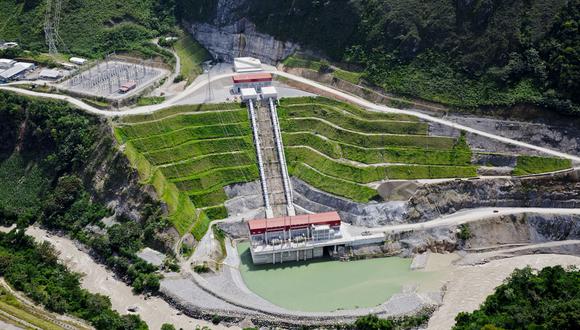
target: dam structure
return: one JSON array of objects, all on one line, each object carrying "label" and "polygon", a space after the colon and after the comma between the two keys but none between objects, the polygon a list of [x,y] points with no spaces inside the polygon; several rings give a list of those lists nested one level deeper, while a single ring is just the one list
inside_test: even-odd
[{"label": "dam structure", "polygon": [[376,243],[384,241],[384,235],[380,234],[373,238],[351,235],[344,227],[337,212],[297,215],[293,202],[292,188],[287,166],[277,110],[277,102],[278,96],[276,88],[272,86],[272,75],[252,73],[244,75],[238,75],[233,78],[233,91],[240,94],[242,100],[246,105],[250,119],[265,210],[265,218],[251,220],[247,223],[250,234],[250,250],[254,264],[278,263],[292,261],[298,261],[321,257],[325,255],[338,256],[340,247],[352,246],[360,244]]}]

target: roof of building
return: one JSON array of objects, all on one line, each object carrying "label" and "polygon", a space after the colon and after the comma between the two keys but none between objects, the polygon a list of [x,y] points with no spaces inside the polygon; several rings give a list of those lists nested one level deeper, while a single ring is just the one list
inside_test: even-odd
[{"label": "roof of building", "polygon": [[273,76],[269,73],[250,73],[252,74],[235,75],[232,79],[234,83],[245,83],[254,82],[271,81]]},{"label": "roof of building", "polygon": [[253,98],[257,98],[257,93],[255,89],[253,88],[241,88],[240,91],[242,98],[249,98],[247,97]]},{"label": "roof of building", "polygon": [[16,61],[12,59],[10,59],[0,58],[0,63],[7,64],[12,64],[16,63]]},{"label": "roof of building", "polygon": [[12,67],[0,73],[0,78],[5,79],[10,79],[18,75],[27,70],[27,66],[21,65],[21,63],[17,63]]},{"label": "roof of building", "polygon": [[62,75],[59,71],[50,69],[45,69],[41,71],[39,75],[44,78],[51,78],[55,79],[61,77]]},{"label": "roof of building", "polygon": [[322,225],[327,224],[330,222],[340,222],[341,220],[339,214],[335,211],[323,213],[281,217],[268,219],[256,219],[248,221],[249,231],[262,230],[270,228],[295,227],[302,227],[312,225]]},{"label": "roof of building", "polygon": [[88,60],[83,58],[77,57],[72,57],[68,60],[71,62],[77,64],[83,64]]},{"label": "roof of building", "polygon": [[265,86],[264,88],[263,86],[261,90],[263,95],[277,95],[277,89],[273,86]]},{"label": "roof of building", "polygon": [[260,71],[262,70],[261,61],[258,59],[250,57],[241,57],[237,58],[234,58],[234,68],[236,72],[251,72]]},{"label": "roof of building", "polygon": [[35,67],[35,64],[34,63],[22,62],[18,62],[14,65],[19,65],[23,67],[24,67],[25,70],[31,69]]}]

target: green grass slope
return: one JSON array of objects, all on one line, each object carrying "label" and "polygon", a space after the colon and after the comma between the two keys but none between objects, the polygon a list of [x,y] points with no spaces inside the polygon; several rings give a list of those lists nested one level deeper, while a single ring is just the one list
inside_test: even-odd
[{"label": "green grass slope", "polygon": [[232,104],[220,104],[218,105],[198,105],[174,107],[149,115],[132,116],[121,120],[115,128],[115,135],[120,142],[125,144],[125,151],[131,162],[138,170],[143,181],[152,184],[163,201],[167,204],[173,224],[181,234],[191,231],[198,240],[207,232],[211,220],[228,217],[223,203],[228,199],[223,189],[228,184],[253,181],[259,177],[249,121],[245,108]]},{"label": "green grass slope", "polygon": [[369,183],[390,179],[423,179],[469,177],[477,176],[476,167],[471,165],[471,151],[463,136],[456,138],[428,136],[428,125],[411,116],[366,111],[357,107],[328,99],[318,98],[305,98],[283,99],[278,109],[289,170],[291,174],[322,190],[360,202],[365,202],[377,198],[377,192],[368,186]]}]

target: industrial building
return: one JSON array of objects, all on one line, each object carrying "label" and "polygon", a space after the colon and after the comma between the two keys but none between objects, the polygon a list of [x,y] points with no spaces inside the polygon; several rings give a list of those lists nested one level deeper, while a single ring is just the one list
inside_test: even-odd
[{"label": "industrial building", "polygon": [[278,98],[278,94],[277,89],[273,86],[267,86],[262,88],[262,98],[266,99],[270,98],[272,99],[276,99]]},{"label": "industrial building", "polygon": [[255,89],[253,88],[242,88],[240,91],[242,101],[245,102],[249,100],[256,100],[258,99],[258,95]]},{"label": "industrial building", "polygon": [[235,72],[239,73],[256,72],[262,71],[262,65],[260,60],[255,58],[249,57],[240,57],[234,59],[234,68]]},{"label": "industrial building", "polygon": [[56,80],[62,77],[62,73],[60,71],[51,69],[45,69],[40,72],[39,77],[43,79]]},{"label": "industrial building", "polygon": [[83,58],[77,57],[71,57],[69,60],[71,63],[79,65],[84,65],[87,61],[88,60]]},{"label": "industrial building", "polygon": [[305,260],[324,256],[324,248],[329,247],[335,252],[337,245],[345,245],[341,230],[341,220],[339,214],[333,211],[324,213],[282,217],[267,219],[257,219],[248,221],[251,245],[251,253],[254,264],[275,263]]},{"label": "industrial building", "polygon": [[271,86],[273,79],[271,73],[254,73],[250,74],[237,75],[232,77],[233,85],[233,91],[236,93],[241,93],[241,89],[248,88],[254,88],[257,92],[261,92],[261,87]]},{"label": "industrial building", "polygon": [[2,58],[1,60],[0,58],[0,70],[4,70],[8,69],[12,67],[16,64],[16,61],[11,59],[6,59]]},{"label": "industrial building", "polygon": [[0,72],[0,82],[4,83],[22,78],[26,73],[34,69],[35,65],[31,63],[17,62],[10,68],[4,71]]}]

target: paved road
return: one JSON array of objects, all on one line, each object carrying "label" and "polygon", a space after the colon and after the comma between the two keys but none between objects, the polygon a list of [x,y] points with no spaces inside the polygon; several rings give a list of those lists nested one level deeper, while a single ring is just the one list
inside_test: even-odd
[{"label": "paved road", "polygon": [[[418,111],[397,109],[373,103],[361,98],[305,78],[271,68],[265,71],[315,88],[356,104],[365,108],[376,111],[400,114],[412,115],[427,121],[436,123],[482,136],[508,144],[514,145],[538,151],[549,155],[572,160],[580,163],[580,157],[575,155],[565,153],[519,141],[494,134],[489,133],[469,127],[447,120],[431,116]],[[209,80],[206,74],[200,76],[186,89],[167,101],[157,105],[146,106],[134,108],[123,111],[110,111],[97,109],[81,101],[69,96],[41,93],[15,88],[8,85],[0,86],[0,90],[6,90],[32,96],[44,97],[63,100],[91,113],[103,116],[124,116],[151,113],[175,105],[195,92],[204,87],[211,82],[232,77],[236,73],[232,72],[220,73],[222,74],[212,75]]]},{"label": "paved road", "polygon": [[436,219],[421,223],[394,225],[390,225],[367,229],[363,230],[373,233],[385,233],[406,231],[413,230],[422,230],[440,227],[458,225],[466,223],[479,221],[493,217],[529,213],[564,215],[580,215],[580,209],[574,208],[564,208],[512,207],[506,207],[502,208],[481,208],[464,210],[448,215],[444,215]]}]

